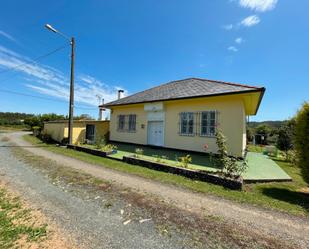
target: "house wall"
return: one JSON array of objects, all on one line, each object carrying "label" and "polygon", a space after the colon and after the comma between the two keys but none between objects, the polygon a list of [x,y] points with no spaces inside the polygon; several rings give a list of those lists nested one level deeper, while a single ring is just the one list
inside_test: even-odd
[{"label": "house wall", "polygon": [[[123,106],[115,108],[111,110],[110,129],[110,139],[114,141],[118,141],[131,143],[142,144],[147,144],[147,112],[144,111],[144,104],[138,104],[140,105],[135,105]],[[136,114],[136,132],[128,132],[118,131],[118,121],[117,119],[119,114],[123,114],[127,115],[132,114]],[[142,128],[142,125],[144,125],[144,128]]]},{"label": "house wall", "polygon": [[[103,137],[109,130],[109,121],[75,121],[73,124],[73,129],[72,140],[73,144],[79,142],[81,143],[85,141],[86,130],[86,126],[87,124],[91,124],[95,125],[95,133],[96,137]],[[48,122],[44,123],[44,127],[43,131],[44,133],[49,135],[56,141],[61,142],[63,139],[68,137],[68,124],[67,120],[62,122]]]},{"label": "house wall", "polygon": [[[189,99],[163,102],[165,115],[164,122],[164,147],[204,152],[203,145],[208,144],[208,152],[216,153],[217,151],[216,141],[215,137],[202,137],[198,135],[192,136],[183,136],[179,134],[179,113],[184,112],[195,112],[216,110],[218,113],[218,126],[227,138],[227,143],[229,154],[237,156],[243,156],[243,152],[246,145],[245,142],[246,125],[245,120],[245,112],[243,100],[242,98],[235,96],[221,96],[221,97]],[[137,105],[133,105],[113,107],[111,112],[110,133],[111,140],[139,144],[147,144],[147,113],[144,109],[144,104],[139,104]],[[118,122],[116,117],[121,114],[137,114],[137,124],[135,133],[119,132],[117,129]],[[144,125],[143,130],[140,126]]]},{"label": "house wall", "polygon": [[55,123],[51,123],[45,122],[47,123],[44,123],[43,133],[46,134],[50,135],[52,139],[56,141],[61,142],[64,137],[64,129],[65,123],[63,122]]}]

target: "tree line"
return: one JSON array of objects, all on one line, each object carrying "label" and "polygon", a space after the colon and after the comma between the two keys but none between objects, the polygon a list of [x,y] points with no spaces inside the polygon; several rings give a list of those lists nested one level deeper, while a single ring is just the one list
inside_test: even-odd
[{"label": "tree line", "polygon": [[[59,120],[68,120],[68,116],[61,115],[53,113],[43,114],[30,114],[15,112],[0,112],[0,125],[4,126],[8,126],[12,125],[16,126],[20,125],[21,126],[29,126],[27,127],[32,128],[35,126],[42,128],[44,123],[45,122]],[[93,120],[93,118],[87,114],[82,114],[78,116],[74,116],[75,121],[76,120]]]}]

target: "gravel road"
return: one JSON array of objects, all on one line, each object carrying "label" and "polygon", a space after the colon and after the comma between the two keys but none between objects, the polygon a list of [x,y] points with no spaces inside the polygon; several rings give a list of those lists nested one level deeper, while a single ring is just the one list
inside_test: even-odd
[{"label": "gravel road", "polygon": [[153,248],[183,248],[183,238],[177,236],[177,234],[170,238],[166,236],[164,238],[158,232],[151,221],[142,223],[132,222],[126,225],[123,224],[124,220],[120,212],[122,207],[126,211],[126,206],[119,206],[109,209],[105,208],[101,199],[96,200],[94,199],[90,200],[76,195],[71,192],[68,192],[53,184],[44,175],[18,160],[14,156],[11,152],[9,147],[2,147],[9,144],[6,142],[0,142],[0,177],[11,184],[14,189],[23,196],[37,208],[40,208],[42,212],[52,219],[63,228],[66,233],[64,236],[72,236],[71,240],[76,241],[77,248],[117,248],[130,249],[134,248],[138,249]]},{"label": "gravel road", "polygon": [[[45,203],[42,208],[52,215],[57,215],[56,219],[62,220],[64,226],[77,235],[78,241],[84,241],[88,235],[92,248],[184,248],[183,241],[180,234],[164,240],[151,222],[140,224],[123,225],[119,212],[103,212],[97,203],[85,201],[68,193],[60,191],[43,177],[16,159],[10,152],[9,147],[0,147],[0,157],[3,158],[0,163],[0,170],[15,183],[20,190],[25,192],[34,202]],[[129,187],[137,191],[154,195],[180,208],[204,215],[209,215],[223,218],[227,223],[234,224],[250,231],[290,243],[301,248],[309,248],[309,219],[293,216],[278,212],[236,203],[216,197],[196,193],[172,186],[159,183],[135,176],[129,175],[50,152],[41,148],[31,146],[20,137],[25,133],[10,133],[5,135],[12,141],[26,150],[75,169],[82,170],[97,177],[120,184],[125,187]],[[88,243],[87,248],[90,248]]]}]

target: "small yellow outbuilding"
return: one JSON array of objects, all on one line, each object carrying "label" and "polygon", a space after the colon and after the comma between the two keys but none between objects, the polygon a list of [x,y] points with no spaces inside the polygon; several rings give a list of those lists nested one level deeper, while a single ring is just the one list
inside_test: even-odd
[{"label": "small yellow outbuilding", "polygon": [[[74,120],[73,125],[73,129],[72,140],[73,144],[79,143],[83,143],[87,141],[92,142],[99,138],[103,138],[107,134],[109,130],[109,121],[84,120]],[[61,142],[68,137],[68,120],[62,120],[60,121],[53,121],[45,122],[44,125],[43,133],[50,135],[52,139],[56,141]]]}]

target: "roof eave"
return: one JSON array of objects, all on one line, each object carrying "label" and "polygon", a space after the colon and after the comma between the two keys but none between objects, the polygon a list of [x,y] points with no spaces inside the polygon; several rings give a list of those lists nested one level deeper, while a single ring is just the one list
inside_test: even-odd
[{"label": "roof eave", "polygon": [[257,113],[259,108],[263,97],[266,90],[266,89],[267,88],[264,87],[260,88],[261,92],[258,103],[256,109],[255,113],[253,114],[256,115]]},{"label": "roof eave", "polygon": [[236,95],[240,94],[257,92],[261,92],[261,93],[257,107],[254,116],[257,112],[266,88],[262,87],[260,88],[258,88],[251,90],[247,90],[235,92],[219,93],[215,94],[207,95],[194,96],[177,98],[163,99],[156,100],[150,101],[134,102],[130,103],[116,104],[112,104],[106,103],[108,104],[100,105],[99,107],[109,108],[117,106],[122,106],[138,104],[149,103],[165,101],[170,101],[177,100],[188,99],[203,98],[220,96],[231,95]]}]

